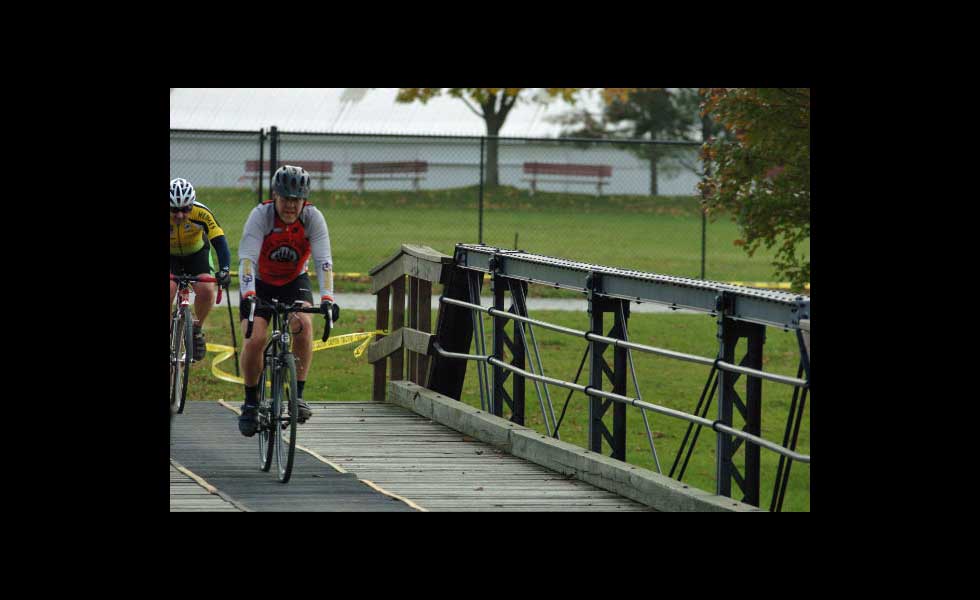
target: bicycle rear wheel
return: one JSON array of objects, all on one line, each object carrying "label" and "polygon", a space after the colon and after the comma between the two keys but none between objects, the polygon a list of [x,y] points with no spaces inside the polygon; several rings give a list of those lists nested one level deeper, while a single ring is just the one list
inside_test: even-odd
[{"label": "bicycle rear wheel", "polygon": [[289,481],[294,460],[298,412],[297,403],[297,386],[295,358],[291,353],[284,353],[281,357],[280,374],[279,381],[275,382],[274,393],[278,396],[277,413],[279,418],[276,422],[278,426],[276,445],[277,449],[277,463],[279,480],[284,484]]},{"label": "bicycle rear wheel", "polygon": [[182,309],[183,332],[183,356],[178,355],[178,359],[183,361],[183,372],[179,395],[179,401],[177,405],[177,413],[180,414],[184,412],[187,391],[190,374],[190,367],[193,356],[193,322],[189,306]]},{"label": "bicycle rear wheel", "polygon": [[267,382],[273,381],[273,367],[270,361],[264,359],[263,368],[258,383],[257,391],[259,410],[259,428],[258,433],[259,443],[260,469],[267,472],[271,468],[273,453],[277,436],[277,430],[272,423],[273,407],[272,394],[267,393]]}]

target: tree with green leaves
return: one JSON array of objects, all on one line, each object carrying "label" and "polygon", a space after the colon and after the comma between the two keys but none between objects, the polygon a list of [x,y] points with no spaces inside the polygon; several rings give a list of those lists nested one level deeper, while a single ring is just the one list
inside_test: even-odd
[{"label": "tree with green leaves", "polygon": [[[418,101],[424,104],[429,100],[444,93],[461,100],[475,114],[485,121],[488,138],[486,156],[486,186],[495,186],[499,185],[498,164],[498,148],[497,139],[508,115],[518,101],[541,101],[540,91],[532,92],[525,88],[400,88],[395,101],[406,103]],[[546,98],[551,99],[559,97],[574,105],[580,88],[543,88]],[[628,93],[627,89],[610,88],[603,92],[608,97]]]},{"label": "tree with green leaves", "polygon": [[[693,141],[697,139],[698,113],[698,103],[692,89],[670,90],[666,88],[637,88],[628,94],[608,98],[598,119],[584,111],[576,111],[558,118],[556,122],[569,126],[562,132],[562,136],[603,139],[637,139]],[[670,146],[654,144],[623,144],[622,148],[631,152],[649,163],[650,172],[650,195],[658,195],[658,175],[665,158],[672,157],[682,162],[685,167],[696,170],[695,160],[684,161],[683,153]]]},{"label": "tree with green leaves", "polygon": [[729,135],[708,140],[702,147],[702,159],[709,168],[709,174],[700,185],[705,207],[714,220],[716,211],[724,211],[740,226],[742,237],[735,242],[751,256],[763,243],[768,250],[778,245],[773,263],[776,277],[787,278],[798,291],[810,280],[809,240],[810,234],[810,88],[701,88],[703,114],[723,126]]}]

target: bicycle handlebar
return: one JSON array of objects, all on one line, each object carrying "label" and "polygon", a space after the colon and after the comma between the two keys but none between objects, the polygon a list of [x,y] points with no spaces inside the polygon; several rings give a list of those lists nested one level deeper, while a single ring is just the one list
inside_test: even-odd
[{"label": "bicycle handlebar", "polygon": [[[256,307],[261,304],[263,308],[269,308],[280,313],[285,314],[296,312],[312,314],[323,314],[318,307],[310,307],[293,304],[291,305],[280,302],[268,302],[255,296],[251,296],[243,301],[251,303],[249,311],[248,323],[245,335],[245,339],[250,339],[253,329],[254,319],[254,315]],[[325,319],[326,323],[324,334],[321,341],[326,341],[329,336],[332,324],[330,319]],[[332,316],[336,316],[339,311],[335,304]]]},{"label": "bicycle handlebar", "polygon": [[[210,276],[191,276],[187,275],[175,276],[170,273],[170,280],[179,283],[177,284],[186,283],[184,284],[193,283],[217,283],[217,278]],[[216,305],[221,303],[223,288],[218,285],[218,293],[216,299]]]}]

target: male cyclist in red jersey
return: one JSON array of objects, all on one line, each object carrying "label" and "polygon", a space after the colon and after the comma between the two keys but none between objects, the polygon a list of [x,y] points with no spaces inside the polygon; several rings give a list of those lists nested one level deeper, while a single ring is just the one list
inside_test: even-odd
[{"label": "male cyclist in red jersey", "polygon": [[[329,234],[323,214],[307,200],[310,189],[310,177],[303,168],[287,165],[278,169],[273,176],[272,198],[253,209],[247,220],[239,248],[241,301],[240,305],[243,333],[246,329],[252,298],[257,297],[267,302],[275,298],[286,304],[299,300],[306,306],[313,306],[313,292],[310,279],[306,272],[309,259],[312,255],[320,293],[319,298],[321,312],[330,319],[333,303],[333,269]],[[252,336],[244,340],[241,357],[241,369],[244,381],[245,399],[239,419],[239,431],[250,438],[257,429],[257,391],[271,310],[256,305]],[[297,358],[298,423],[303,423],[313,415],[309,406],[303,399],[304,388],[312,356],[312,319],[309,313],[294,313],[290,315],[291,350]]]},{"label": "male cyclist in red jersey", "polygon": [[[196,193],[191,183],[184,178],[175,178],[170,183],[170,273],[176,275],[210,276],[212,268],[210,249],[213,244],[218,257],[219,269],[215,276],[219,285],[226,288],[230,280],[230,251],[224,233],[210,209],[196,200]],[[215,284],[208,282],[192,284],[195,292],[193,334],[193,360],[200,361],[206,356],[206,343],[202,328],[204,322],[215,300]],[[176,282],[170,281],[170,303],[173,304],[177,286]]]}]

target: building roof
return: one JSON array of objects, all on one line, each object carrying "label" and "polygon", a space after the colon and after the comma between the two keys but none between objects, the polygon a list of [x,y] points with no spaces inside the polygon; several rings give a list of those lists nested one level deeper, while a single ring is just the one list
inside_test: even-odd
[{"label": "building roof", "polygon": [[[453,135],[486,135],[485,123],[459,99],[447,96],[436,97],[425,103],[396,103],[397,88],[173,88],[170,93],[170,128],[175,129],[233,130],[256,130],[276,126],[280,131],[300,132]],[[521,100],[511,111],[500,133],[502,137],[521,137],[538,138],[557,137],[561,127],[548,119],[575,109],[586,108],[594,113],[602,109],[598,92],[588,89],[574,107],[560,99],[553,99],[547,104]]]}]

